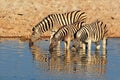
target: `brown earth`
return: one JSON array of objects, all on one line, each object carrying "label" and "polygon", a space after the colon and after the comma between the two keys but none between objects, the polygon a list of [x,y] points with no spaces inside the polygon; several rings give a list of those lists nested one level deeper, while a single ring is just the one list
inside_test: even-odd
[{"label": "brown earth", "polygon": [[[46,16],[49,14],[58,13],[62,13],[71,11],[81,9],[81,10],[86,12],[87,16],[87,23],[92,23],[90,22],[97,20],[95,19],[99,19],[101,20],[105,23],[106,23],[109,29],[108,36],[109,37],[120,37],[120,0],[59,0],[61,1],[55,0],[0,0],[0,37],[24,37],[29,39],[32,32],[32,27],[35,25],[40,21]],[[45,36],[49,36],[49,32],[48,32],[43,35]]]}]

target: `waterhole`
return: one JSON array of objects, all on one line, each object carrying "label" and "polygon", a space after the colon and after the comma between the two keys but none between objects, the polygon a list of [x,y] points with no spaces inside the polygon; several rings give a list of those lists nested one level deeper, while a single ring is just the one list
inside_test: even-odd
[{"label": "waterhole", "polygon": [[98,52],[94,48],[94,44],[92,47],[91,57],[89,57],[85,54],[80,51],[81,52],[72,52],[71,50],[65,51],[63,42],[61,42],[61,46],[59,50],[56,50],[52,52],[49,51],[49,39],[48,41],[44,40],[40,41],[37,41],[34,45],[30,46],[28,41],[12,40],[7,39],[7,40],[0,41],[0,80],[119,80],[120,78],[120,39],[118,38],[109,38],[107,42],[107,49],[106,51],[107,55],[102,55],[103,52],[101,48]]}]

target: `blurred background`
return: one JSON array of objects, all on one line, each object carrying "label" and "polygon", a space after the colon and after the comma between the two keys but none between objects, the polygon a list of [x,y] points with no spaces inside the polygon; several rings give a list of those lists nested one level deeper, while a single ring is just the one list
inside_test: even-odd
[{"label": "blurred background", "polygon": [[[97,20],[95,19],[99,19],[101,20],[105,23],[106,23],[109,29],[109,37],[120,37],[120,0],[59,0],[61,1],[57,0],[0,0],[0,36],[3,37],[22,37],[29,38],[31,34],[32,30],[33,25],[34,26],[39,22],[45,17],[49,14],[59,13],[63,13],[71,11],[80,9],[81,10],[86,12],[87,16],[87,23],[92,23],[90,22]],[[49,36],[49,32],[47,32],[43,35],[45,36]]]}]

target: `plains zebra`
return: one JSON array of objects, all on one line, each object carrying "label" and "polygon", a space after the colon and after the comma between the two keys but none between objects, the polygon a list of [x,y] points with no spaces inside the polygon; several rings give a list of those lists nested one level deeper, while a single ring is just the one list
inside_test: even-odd
[{"label": "plains zebra", "polygon": [[59,41],[63,40],[65,43],[65,49],[68,50],[69,49],[71,40],[75,39],[74,38],[75,33],[81,28],[84,22],[84,19],[83,21],[77,22],[73,24],[65,26],[62,27],[58,29],[58,30],[53,36],[51,39],[51,42],[49,48],[51,50],[53,50],[54,47],[57,46]]},{"label": "plains zebra", "polygon": [[31,42],[35,42],[39,37],[40,39],[40,37],[42,34],[43,33],[50,30],[52,32],[51,36],[52,35],[62,26],[72,24],[78,21],[83,21],[84,20],[85,22],[86,16],[85,12],[83,12],[80,10],[74,10],[76,11],[72,11],[67,13],[55,14],[51,14],[46,17],[35,26],[33,27],[32,32],[31,39],[30,40]]},{"label": "plains zebra", "polygon": [[79,45],[78,45],[80,40],[81,41],[84,43],[86,43],[84,44],[84,48],[85,50],[85,45],[87,42],[88,44],[88,50],[91,51],[91,44],[93,41],[96,45],[96,48],[99,49],[100,47],[99,41],[100,43],[101,39],[103,44],[102,45],[104,50],[106,50],[106,47],[107,43],[106,45],[107,35],[108,30],[105,23],[104,25],[103,22],[98,20],[90,24],[87,24],[83,25],[83,27],[79,30],[78,31],[76,34],[76,39],[73,41],[75,42],[74,45],[75,49],[77,46],[77,49]]}]

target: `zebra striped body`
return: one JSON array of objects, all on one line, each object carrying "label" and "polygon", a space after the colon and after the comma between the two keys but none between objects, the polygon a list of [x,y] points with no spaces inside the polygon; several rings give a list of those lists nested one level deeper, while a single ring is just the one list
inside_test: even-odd
[{"label": "zebra striped body", "polygon": [[[78,40],[74,42],[76,42],[75,45],[79,44],[79,41],[82,41],[84,43],[88,43],[88,50],[91,51],[91,43],[94,42],[96,43],[98,49],[100,45],[99,44],[99,43],[102,39],[103,43],[103,49],[106,49],[106,45],[107,31],[108,31],[105,23],[104,25],[103,22],[97,20],[97,21],[94,22],[90,24],[85,24],[76,34],[76,40]],[[85,50],[85,47],[84,48]]]},{"label": "zebra striped body", "polygon": [[75,39],[74,38],[75,33],[81,28],[82,24],[81,22],[83,21],[79,22],[77,22],[71,25],[64,26],[60,28],[59,29],[53,36],[51,40],[50,47],[49,46],[50,50],[54,48],[54,47],[58,45],[58,42],[62,40],[65,41],[65,47],[68,51],[70,44],[71,40]]},{"label": "zebra striped body", "polygon": [[[57,14],[51,14],[46,17],[34,27],[33,27],[32,31],[34,32],[32,32],[31,41],[33,42],[37,40],[39,38],[40,38],[41,35],[47,31],[50,31],[48,30],[55,32],[62,26],[72,24],[78,21],[85,21],[86,16],[85,18],[85,12],[83,12],[80,10],[75,10],[77,11],[67,12],[69,13]],[[53,32],[52,35],[54,34]]]}]

